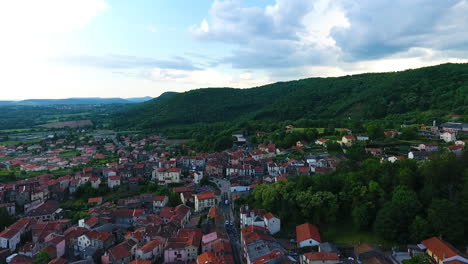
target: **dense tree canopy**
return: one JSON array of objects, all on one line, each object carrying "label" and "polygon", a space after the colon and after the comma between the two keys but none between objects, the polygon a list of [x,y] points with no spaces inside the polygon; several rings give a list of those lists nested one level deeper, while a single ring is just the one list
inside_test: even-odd
[{"label": "dense tree canopy", "polygon": [[468,233],[466,215],[468,211],[468,163],[460,161],[468,159],[468,151],[458,158],[452,154],[446,153],[426,162],[419,162],[412,160],[406,160],[394,163],[381,163],[373,159],[369,159],[359,162],[357,166],[345,166],[331,174],[307,176],[294,176],[289,179],[269,185],[261,185],[254,189],[247,202],[258,208],[263,208],[276,214],[282,219],[289,219],[283,224],[286,226],[299,224],[305,221],[309,221],[323,227],[338,224],[347,224],[364,231],[374,231],[386,240],[398,243],[418,242],[430,236],[441,235],[453,243],[467,244]]}]

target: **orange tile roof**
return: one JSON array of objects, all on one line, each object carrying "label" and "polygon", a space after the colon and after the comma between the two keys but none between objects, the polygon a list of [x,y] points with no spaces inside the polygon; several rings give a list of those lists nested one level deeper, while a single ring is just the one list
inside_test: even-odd
[{"label": "orange tile roof", "polygon": [[296,232],[297,242],[301,242],[310,239],[312,239],[320,243],[321,239],[319,231],[317,227],[309,223],[305,223],[296,227]]},{"label": "orange tile roof", "polygon": [[422,244],[436,255],[441,260],[459,255],[458,251],[450,244],[444,241],[443,241],[437,237],[432,237],[421,242],[421,244]]},{"label": "orange tile roof", "polygon": [[151,264],[153,263],[149,260],[134,260],[129,263],[130,264]]},{"label": "orange tile roof", "polygon": [[204,192],[206,193],[202,193],[196,194],[196,196],[199,200],[204,199],[213,199],[215,198],[215,194],[212,192]]},{"label": "orange tile roof", "polygon": [[338,261],[339,259],[338,255],[337,253],[319,252],[316,252],[312,253],[305,253],[304,255],[308,260],[313,261]]}]

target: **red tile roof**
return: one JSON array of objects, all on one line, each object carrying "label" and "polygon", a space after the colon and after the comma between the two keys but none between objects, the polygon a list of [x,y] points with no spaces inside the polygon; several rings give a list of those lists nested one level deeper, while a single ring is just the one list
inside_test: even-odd
[{"label": "red tile roof", "polygon": [[66,259],[59,257],[57,258],[56,258],[50,261],[48,264],[66,264],[69,262]]},{"label": "red tile roof", "polygon": [[129,263],[130,264],[151,264],[153,263],[149,260],[134,260]]},{"label": "red tile roof", "polygon": [[91,240],[106,241],[112,238],[113,235],[112,234],[107,232],[102,232],[92,231],[86,234],[86,236]]},{"label": "red tile roof", "polygon": [[155,196],[154,199],[154,201],[163,201],[167,199],[169,197],[165,196]]},{"label": "red tile roof", "polygon": [[309,239],[312,239],[320,243],[321,239],[319,231],[317,227],[309,223],[305,223],[296,227],[296,235],[297,241],[298,243]]},{"label": "red tile roof", "polygon": [[199,200],[206,199],[213,199],[215,198],[215,194],[212,192],[204,192],[206,193],[202,193],[196,194],[196,196]]},{"label": "red tile roof", "polygon": [[155,240],[151,241],[146,244],[142,247],[139,249],[141,250],[146,253],[146,252],[150,252],[151,251],[155,249],[153,248],[155,248],[161,244],[162,243],[158,240]]},{"label": "red tile roof", "polygon": [[103,199],[102,197],[93,197],[95,198],[90,198],[88,199],[88,203],[101,203]]},{"label": "red tile roof", "polygon": [[316,252],[312,253],[305,253],[304,255],[308,260],[313,261],[338,261],[339,259],[338,255],[337,253],[319,252]]},{"label": "red tile roof", "polygon": [[433,254],[437,256],[438,259],[444,260],[444,259],[453,257],[459,255],[459,252],[450,244],[442,240],[437,237],[432,237],[421,242],[426,248],[433,252]]},{"label": "red tile roof", "polygon": [[21,218],[13,224],[6,229],[0,233],[0,237],[8,239],[10,239],[14,236],[24,228],[30,223],[30,219],[26,218]]}]

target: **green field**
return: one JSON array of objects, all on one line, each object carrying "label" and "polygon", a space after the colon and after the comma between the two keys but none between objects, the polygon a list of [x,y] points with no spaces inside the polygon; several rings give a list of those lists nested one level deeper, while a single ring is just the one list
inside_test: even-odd
[{"label": "green field", "polygon": [[0,133],[13,133],[28,132],[36,130],[38,130],[36,127],[35,129],[29,128],[25,128],[23,129],[4,129],[0,130]]},{"label": "green field", "polygon": [[348,246],[352,246],[356,245],[360,243],[367,243],[379,246],[385,249],[389,249],[396,244],[384,240],[373,233],[365,231],[356,231],[352,229],[352,225],[348,224],[344,224],[331,227],[324,231],[322,235],[322,240],[327,241],[331,241],[338,245]]},{"label": "green field", "polygon": [[308,129],[315,129],[317,130],[319,134],[324,134],[325,130],[325,128],[293,128],[293,131],[296,132],[303,132]]},{"label": "green field", "polygon": [[81,154],[81,152],[77,151],[63,151],[65,152],[61,152],[60,155],[63,156],[77,156]]},{"label": "green field", "polygon": [[7,145],[12,145],[29,144],[34,144],[39,143],[43,140],[37,140],[21,141],[15,141],[12,140],[8,141],[4,141],[0,142],[0,145],[9,146]]}]

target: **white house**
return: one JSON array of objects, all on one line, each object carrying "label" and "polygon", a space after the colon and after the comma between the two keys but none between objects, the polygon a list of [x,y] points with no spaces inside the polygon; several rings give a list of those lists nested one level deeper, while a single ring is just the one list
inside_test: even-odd
[{"label": "white house", "polygon": [[170,168],[168,169],[160,168],[158,169],[153,171],[152,176],[152,180],[157,182],[161,184],[178,183],[180,183],[180,181],[182,170],[179,168]]},{"label": "white house", "polygon": [[203,193],[200,193],[195,195],[195,212],[199,212],[212,207],[216,205],[216,201],[215,194],[212,192],[207,192]]},{"label": "white house", "polygon": [[143,246],[139,248],[135,251],[135,255],[137,260],[152,260],[157,259],[162,256],[163,248],[163,244],[158,240],[152,240]]},{"label": "white house", "polygon": [[304,223],[304,224],[297,226],[296,227],[296,237],[297,243],[299,248],[313,246],[318,246],[321,242],[320,234],[318,228],[315,226],[309,223]]},{"label": "white house", "polygon": [[168,200],[169,201],[167,196],[155,196],[153,199],[153,211],[157,212],[158,211],[162,208],[164,207],[168,204]]},{"label": "white house", "polygon": [[271,213],[267,213],[266,215],[265,213],[264,220],[265,226],[269,231],[271,234],[275,234],[279,232],[281,229],[281,223],[280,219],[276,217],[272,214]]},{"label": "white house", "polygon": [[339,257],[337,253],[319,252],[315,252],[311,253],[306,253],[301,256],[300,261],[301,264],[336,264],[340,263]]},{"label": "white house", "polygon": [[108,178],[108,186],[111,190],[112,189],[119,187],[121,183],[121,178],[118,176],[112,176]]},{"label": "white house", "polygon": [[327,139],[321,138],[320,138],[316,140],[315,143],[317,145],[326,146]]},{"label": "white house", "polygon": [[30,221],[30,219],[26,218],[21,218],[16,222],[9,227],[4,230],[0,233],[0,247],[3,248],[9,248],[12,253],[16,250],[17,246],[21,241],[21,236],[26,232],[29,227]]},{"label": "white house", "polygon": [[[95,189],[98,189],[101,183],[101,179],[98,177],[93,177],[89,179],[90,184],[91,182],[91,187]],[[114,175],[113,177],[115,177]]]},{"label": "white house", "polygon": [[448,143],[449,142],[457,141],[456,140],[456,133],[453,131],[447,130],[440,132],[440,139]]}]

